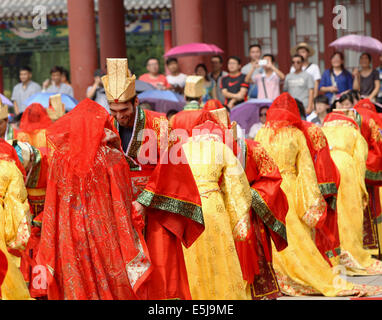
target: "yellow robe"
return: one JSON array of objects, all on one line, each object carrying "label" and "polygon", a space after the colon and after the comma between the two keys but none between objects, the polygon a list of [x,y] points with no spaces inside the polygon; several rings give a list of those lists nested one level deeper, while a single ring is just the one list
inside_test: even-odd
[{"label": "yellow robe", "polygon": [[288,199],[289,209],[286,220],[288,247],[279,253],[273,246],[273,262],[280,288],[284,294],[295,296],[315,294],[321,294],[328,296],[346,295],[354,289],[354,285],[341,280],[336,273],[324,259],[318,250],[313,239],[314,235],[314,227],[325,210],[325,203],[319,189],[313,163],[306,142],[305,137],[301,131],[293,127],[279,128],[277,132],[268,127],[260,129],[255,139],[260,142],[277,164],[283,179],[281,186]]},{"label": "yellow robe", "polygon": [[7,300],[31,299],[30,295],[22,274],[19,268],[20,262],[20,258],[16,257],[8,252],[7,248],[18,250],[24,249],[29,239],[30,233],[30,218],[29,205],[27,199],[27,192],[24,183],[22,174],[14,163],[0,159],[0,197],[1,201],[0,210],[0,248],[6,255],[8,262],[8,270],[1,288],[2,299]]},{"label": "yellow robe", "polygon": [[[192,137],[183,147],[186,156],[196,181],[201,197],[203,213],[205,224],[205,230],[189,249],[183,249],[192,299],[197,300],[247,300],[251,299],[249,288],[243,278],[239,260],[236,250],[234,241],[244,239],[249,229],[249,211],[251,203],[251,195],[249,183],[243,170],[238,160],[227,146],[220,142],[218,137],[209,135]],[[218,184],[220,176],[223,176],[221,185]]]},{"label": "yellow robe", "polygon": [[337,198],[338,223],[341,248],[340,264],[346,267],[348,274],[353,275],[379,274],[382,273],[381,263],[371,257],[372,251],[363,248],[363,225],[364,209],[368,202],[368,195],[365,183],[366,162],[368,154],[368,147],[367,143],[361,134],[350,122],[339,120],[325,123],[323,129],[327,138],[331,151],[331,156],[337,167],[340,172],[341,180]]}]

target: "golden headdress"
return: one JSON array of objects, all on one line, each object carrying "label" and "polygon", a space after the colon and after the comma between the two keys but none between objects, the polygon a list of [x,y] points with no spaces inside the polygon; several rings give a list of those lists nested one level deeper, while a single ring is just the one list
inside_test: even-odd
[{"label": "golden headdress", "polygon": [[107,58],[107,75],[103,76],[102,80],[108,102],[122,103],[130,100],[136,95],[135,82],[136,78],[135,75],[131,76],[128,67],[128,60],[126,59]]},{"label": "golden headdress", "polygon": [[52,121],[55,121],[62,117],[64,114],[65,116],[65,108],[63,103],[62,102],[61,98],[61,94],[57,94],[49,97],[49,107],[47,110],[48,115]]},{"label": "golden headdress", "polygon": [[352,108],[353,109],[333,109],[333,112],[338,112],[343,113],[348,117],[355,121],[357,121],[357,114],[356,110]]},{"label": "golden headdress", "polygon": [[195,98],[199,98],[203,96],[205,92],[204,83],[204,78],[200,76],[188,76],[186,79],[186,85],[185,83],[184,93],[186,97]]},{"label": "golden headdress", "polygon": [[224,126],[225,129],[229,129],[231,132],[234,138],[234,140],[237,140],[237,124],[235,121],[231,123],[230,120],[228,112],[225,108],[220,108],[220,109],[209,111],[220,124]]},{"label": "golden headdress", "polygon": [[7,119],[8,119],[8,106],[2,103],[0,99],[0,120]]}]

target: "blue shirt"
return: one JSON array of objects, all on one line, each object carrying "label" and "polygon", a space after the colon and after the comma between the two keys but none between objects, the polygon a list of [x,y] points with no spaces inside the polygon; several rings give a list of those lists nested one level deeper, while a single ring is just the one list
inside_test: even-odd
[{"label": "blue shirt", "polygon": [[[337,76],[333,73],[336,83],[338,90],[337,94],[339,94],[345,91],[354,89],[353,88],[353,78],[351,73],[345,69],[338,75]],[[327,69],[324,73],[321,80],[319,87],[320,90],[323,87],[329,87],[335,85],[332,83],[331,76],[331,70]],[[328,97],[329,101],[332,101],[333,93],[329,92],[328,92],[324,94]]]}]

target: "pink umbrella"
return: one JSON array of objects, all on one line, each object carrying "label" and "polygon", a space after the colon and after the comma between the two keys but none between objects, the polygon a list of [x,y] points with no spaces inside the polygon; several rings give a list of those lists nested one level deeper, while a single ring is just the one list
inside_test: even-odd
[{"label": "pink umbrella", "polygon": [[164,56],[166,58],[174,57],[193,56],[210,55],[223,53],[224,51],[219,48],[215,45],[211,44],[199,43],[188,43],[190,44],[181,45],[173,48],[168,51]]},{"label": "pink umbrella", "polygon": [[375,53],[382,54],[382,43],[378,40],[374,38],[368,36],[356,35],[348,35],[340,38],[331,43],[329,46],[341,50],[348,49],[353,50],[358,52],[362,52]]}]

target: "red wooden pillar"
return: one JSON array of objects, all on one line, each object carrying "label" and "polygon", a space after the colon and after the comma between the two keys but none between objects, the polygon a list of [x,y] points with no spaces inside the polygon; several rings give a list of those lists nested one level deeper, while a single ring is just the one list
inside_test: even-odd
[{"label": "red wooden pillar", "polygon": [[0,93],[4,93],[4,89],[3,76],[3,68],[4,67],[0,66]]},{"label": "red wooden pillar", "polygon": [[[382,5],[380,0],[371,0],[371,9],[370,18],[372,33],[372,37],[373,37],[379,40],[382,40],[382,32],[380,24],[382,17]],[[379,55],[374,53],[373,58],[373,62],[374,68],[378,67],[380,64]]]},{"label": "red wooden pillar", "polygon": [[289,1],[281,0],[277,0],[277,19],[278,41],[278,61],[279,67],[285,74],[289,73],[291,63],[290,46],[290,39],[289,16]]},{"label": "red wooden pillar", "polygon": [[[325,51],[324,55],[325,65],[326,69],[331,67],[331,61],[330,59],[332,55],[335,51],[335,49],[331,47],[329,47],[330,43],[336,40],[337,38],[337,31],[333,26],[333,21],[335,17],[335,14],[333,13],[333,9],[336,5],[336,1],[334,0],[325,0],[324,3],[324,39]],[[320,71],[323,72],[323,70]]]},{"label": "red wooden pillar", "polygon": [[[241,25],[241,21],[242,17],[237,11],[238,5],[235,0],[226,0],[226,18],[225,22],[227,26],[226,35],[227,33],[227,51],[226,55],[229,56],[234,55],[239,56],[244,59],[244,49],[242,45],[243,43],[243,32],[239,25]],[[247,62],[243,60],[242,63],[244,64]],[[227,66],[225,63],[225,69]]]},{"label": "red wooden pillar", "polygon": [[[224,51],[223,57],[224,61],[227,57],[227,22],[226,7],[223,0],[203,0],[203,36],[204,42],[214,44],[216,45]],[[205,61],[208,61],[207,65],[209,66],[210,56],[205,57]]]},{"label": "red wooden pillar", "polygon": [[94,82],[94,72],[97,67],[97,56],[96,33],[94,9],[94,0],[68,0],[67,4],[68,10],[69,47],[70,59],[71,79],[75,97],[78,100],[83,100],[86,96],[86,88]]},{"label": "red wooden pillar", "polygon": [[[171,49],[172,47],[172,36],[171,23],[166,23],[164,27],[164,51],[165,53]],[[165,65],[165,71],[167,75],[168,73],[168,72],[166,64]]]},{"label": "red wooden pillar", "polygon": [[125,10],[123,0],[99,0],[98,3],[99,30],[100,34],[100,65],[103,70],[106,71],[106,58],[126,58],[126,47],[125,24]]},{"label": "red wooden pillar", "polygon": [[[175,31],[175,45],[179,45],[196,42],[203,42],[202,0],[194,0],[190,1],[178,0],[173,0],[173,22],[172,24]],[[179,62],[182,72],[193,75],[195,66],[204,60],[200,57],[185,57],[183,58],[179,58]]]}]

